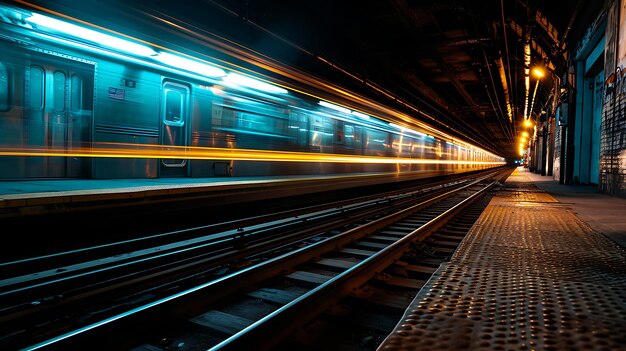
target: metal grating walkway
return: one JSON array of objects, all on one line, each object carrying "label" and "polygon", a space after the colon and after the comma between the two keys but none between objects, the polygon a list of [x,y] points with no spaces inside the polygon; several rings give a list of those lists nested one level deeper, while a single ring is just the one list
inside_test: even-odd
[{"label": "metal grating walkway", "polygon": [[520,182],[518,177],[510,177],[493,199],[449,262],[441,266],[415,298],[394,330],[379,346],[378,350],[626,350],[626,251],[603,235],[593,231],[570,210],[531,183]]}]

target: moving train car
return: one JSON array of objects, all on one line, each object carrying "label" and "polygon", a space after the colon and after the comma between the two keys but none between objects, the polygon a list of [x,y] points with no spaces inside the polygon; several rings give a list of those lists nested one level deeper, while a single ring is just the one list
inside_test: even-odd
[{"label": "moving train car", "polygon": [[[368,172],[405,172],[425,170],[455,172],[501,165],[504,159],[474,146],[389,122],[381,116],[369,115],[329,101],[316,99],[301,93],[219,65],[203,57],[189,55],[70,19],[29,9],[0,5],[0,179],[59,178],[138,178],[234,176]],[[236,150],[248,150],[242,157]],[[345,155],[339,161],[333,155]]]}]

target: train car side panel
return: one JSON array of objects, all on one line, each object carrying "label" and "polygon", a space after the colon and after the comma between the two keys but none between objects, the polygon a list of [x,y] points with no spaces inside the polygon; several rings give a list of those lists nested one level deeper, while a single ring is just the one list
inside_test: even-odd
[{"label": "train car side panel", "polygon": [[[94,142],[101,145],[128,144],[149,144],[154,145],[159,144],[161,75],[133,65],[105,60],[99,60],[96,78],[94,125]],[[94,162],[93,178],[158,178],[158,159],[148,159],[96,158]]]}]

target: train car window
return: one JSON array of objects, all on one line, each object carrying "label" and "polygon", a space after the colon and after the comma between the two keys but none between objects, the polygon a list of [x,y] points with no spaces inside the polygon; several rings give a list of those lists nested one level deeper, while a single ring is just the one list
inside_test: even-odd
[{"label": "train car window", "polygon": [[376,130],[370,130],[365,130],[365,148],[369,153],[377,155],[384,156],[384,153],[387,149],[387,133]]},{"label": "train car window", "polygon": [[183,125],[184,123],[183,115],[184,113],[185,94],[183,92],[178,90],[166,89],[165,92],[165,113],[164,120],[165,124],[174,125]]},{"label": "train car window", "polygon": [[[184,85],[166,81],[163,82],[161,110],[162,116],[161,137],[160,143],[165,146],[188,146],[188,129],[186,123],[189,111],[187,111],[190,97],[190,89]],[[173,166],[181,169],[180,173],[175,173],[179,176],[185,175],[186,169],[184,167],[188,164],[186,159],[161,159],[161,164],[171,170]],[[164,173],[170,171],[163,169]]]},{"label": "train car window", "polygon": [[288,129],[291,135],[293,142],[300,147],[308,146],[308,118],[306,114],[297,112],[291,112],[289,116],[289,120]]},{"label": "train car window", "polygon": [[357,154],[362,154],[363,152],[362,147],[363,131],[363,127],[359,126],[354,126],[354,133],[353,144],[352,144],[354,149],[357,150]]},{"label": "train car window", "polygon": [[0,110],[7,111],[10,107],[10,100],[9,102],[10,94],[10,87],[9,72],[4,64],[0,63]]},{"label": "train car window", "polygon": [[316,152],[331,152],[330,146],[331,148],[334,140],[333,125],[332,121],[328,118],[320,116],[316,116],[311,120],[310,135],[310,143],[311,151]]},{"label": "train car window", "polygon": [[71,83],[70,106],[70,112],[79,112],[82,108],[82,101],[83,93],[82,95],[83,87],[83,81],[81,77],[75,74],[71,76]]},{"label": "train car window", "polygon": [[345,137],[348,138],[354,138],[354,126],[346,124],[345,127]]},{"label": "train car window", "polygon": [[424,143],[424,137],[419,137],[421,138],[415,139],[413,140],[412,149],[412,156],[419,158],[423,158],[425,154],[425,149],[426,147]]},{"label": "train car window", "polygon": [[442,141],[436,140],[435,145],[435,153],[438,159],[442,158],[443,150],[441,142]]},{"label": "train car window", "polygon": [[266,116],[243,112],[237,112],[236,115],[237,115],[238,127],[243,129],[259,131],[266,132],[274,132],[278,130],[278,126],[275,127],[271,117]]},{"label": "train car window", "polygon": [[350,148],[354,147],[355,137],[355,131],[354,126],[345,123],[344,130],[345,146]]},{"label": "train car window", "polygon": [[334,142],[337,144],[344,144],[345,139],[344,141],[345,124],[344,122],[339,120],[334,120],[335,125]]},{"label": "train car window", "polygon": [[45,81],[45,77],[43,68],[36,66],[31,66],[30,71],[29,94],[30,99],[29,106],[32,109],[39,110],[43,108],[44,86]]},{"label": "train car window", "polygon": [[53,109],[58,112],[61,112],[65,110],[65,99],[66,79],[66,74],[60,71],[55,71],[53,75]]},{"label": "train car window", "polygon": [[223,107],[217,104],[218,103],[213,103],[215,104],[212,104],[211,119],[211,124],[214,126],[219,126],[223,123],[222,122]]}]

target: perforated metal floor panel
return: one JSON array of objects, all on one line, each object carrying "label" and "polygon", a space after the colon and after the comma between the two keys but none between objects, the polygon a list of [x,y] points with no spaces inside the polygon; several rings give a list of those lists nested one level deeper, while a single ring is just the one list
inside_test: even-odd
[{"label": "perforated metal floor panel", "polygon": [[441,266],[416,297],[394,330],[378,348],[381,350],[626,350],[626,251],[602,235],[593,231],[565,206],[532,185],[513,178],[512,184],[501,188],[448,263]]}]

